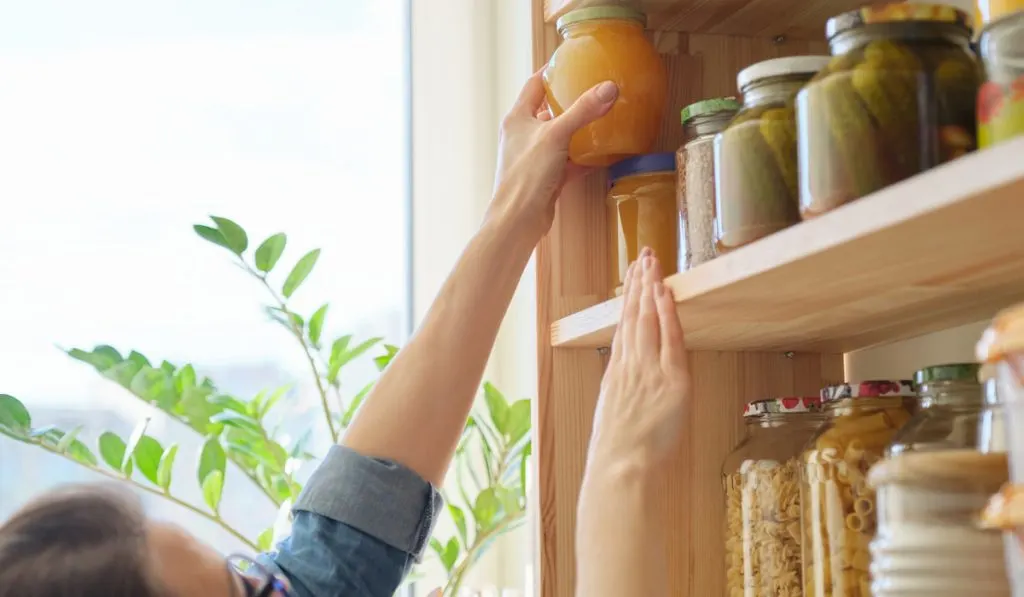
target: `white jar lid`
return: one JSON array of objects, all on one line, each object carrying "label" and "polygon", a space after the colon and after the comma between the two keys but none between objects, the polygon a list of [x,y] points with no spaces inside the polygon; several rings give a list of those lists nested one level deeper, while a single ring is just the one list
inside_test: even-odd
[{"label": "white jar lid", "polygon": [[737,76],[737,87],[741,91],[747,86],[756,81],[767,78],[781,76],[805,74],[813,75],[828,65],[832,56],[794,56],[771,59],[756,63],[743,69]]}]

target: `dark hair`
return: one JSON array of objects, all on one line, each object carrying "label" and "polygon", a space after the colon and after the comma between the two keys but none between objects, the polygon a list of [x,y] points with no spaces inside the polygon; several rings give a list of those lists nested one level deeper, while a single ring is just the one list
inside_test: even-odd
[{"label": "dark hair", "polygon": [[131,494],[117,487],[103,484],[74,486],[59,489],[29,504],[0,526],[0,597],[163,597],[164,593],[154,579],[147,558],[145,517],[139,501]]}]

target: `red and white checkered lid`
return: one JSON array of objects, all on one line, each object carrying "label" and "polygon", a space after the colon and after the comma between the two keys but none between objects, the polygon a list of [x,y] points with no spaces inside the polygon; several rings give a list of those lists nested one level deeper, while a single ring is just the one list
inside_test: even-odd
[{"label": "red and white checkered lid", "polygon": [[746,405],[743,413],[743,417],[756,417],[769,414],[809,413],[819,411],[821,407],[821,399],[817,397],[781,397],[772,399],[760,400],[751,402]]},{"label": "red and white checkered lid", "polygon": [[900,396],[913,397],[918,395],[913,382],[909,380],[871,380],[867,381],[840,384],[827,387],[821,390],[821,398],[823,403],[852,398],[878,398]]}]

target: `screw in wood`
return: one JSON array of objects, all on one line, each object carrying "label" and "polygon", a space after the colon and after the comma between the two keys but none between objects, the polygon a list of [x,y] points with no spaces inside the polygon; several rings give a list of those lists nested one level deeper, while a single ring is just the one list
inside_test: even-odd
[{"label": "screw in wood", "polygon": [[794,358],[795,354],[793,351],[788,351],[784,353],[784,356],[789,359],[790,359]]},{"label": "screw in wood", "polygon": [[597,351],[599,355],[604,356],[608,355],[610,352],[610,347],[598,347]]},{"label": "screw in wood", "polygon": [[787,39],[785,35],[778,35],[774,37],[773,41],[776,45],[780,45],[786,43]]}]

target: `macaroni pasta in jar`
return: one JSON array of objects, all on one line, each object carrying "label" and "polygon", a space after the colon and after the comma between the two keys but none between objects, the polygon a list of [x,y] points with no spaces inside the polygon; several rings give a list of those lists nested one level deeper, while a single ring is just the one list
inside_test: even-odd
[{"label": "macaroni pasta in jar", "polygon": [[746,436],[723,463],[723,479],[725,499],[726,595],[730,597],[799,597],[802,589],[800,558],[801,550],[799,460],[801,448],[823,421],[819,397],[792,397],[758,401],[748,404],[744,412]]},{"label": "macaroni pasta in jar", "polygon": [[827,420],[807,444],[802,455],[802,476],[803,580],[805,597],[871,597],[869,568],[871,561],[869,549],[876,527],[875,491],[867,484],[868,469],[883,458],[886,448],[895,434],[911,417],[916,407],[917,398],[911,381],[867,381],[828,387],[822,390],[821,400]]}]

